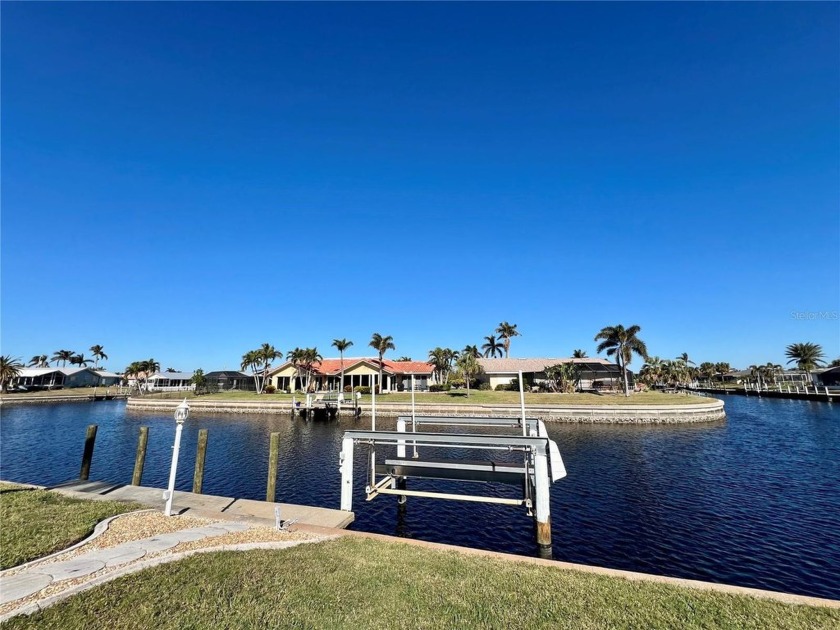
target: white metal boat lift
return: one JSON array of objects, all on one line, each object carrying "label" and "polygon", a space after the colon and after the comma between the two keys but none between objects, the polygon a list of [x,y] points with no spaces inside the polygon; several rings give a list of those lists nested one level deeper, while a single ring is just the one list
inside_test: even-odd
[{"label": "white metal boat lift", "polygon": [[[543,422],[533,419],[505,418],[470,417],[415,416],[398,418],[398,431],[353,430],[345,432],[340,459],[340,469],[342,474],[341,510],[352,511],[353,459],[355,445],[367,445],[370,450],[366,489],[367,501],[381,495],[398,495],[403,502],[408,496],[525,506],[529,514],[535,514],[538,545],[545,547],[551,546],[550,501],[550,483],[567,476],[557,445],[548,437]],[[440,479],[479,482],[498,482],[523,486],[522,498],[512,498],[467,494],[457,494],[406,489],[405,480],[409,478]],[[521,462],[497,462],[489,460],[427,459],[406,456],[406,445],[410,445],[416,450],[423,447],[466,449],[522,454]],[[406,426],[412,419],[416,426],[525,427],[527,435],[496,435],[453,433],[406,432]],[[376,464],[376,446],[383,447],[396,447],[396,458],[386,457],[381,465]]]}]

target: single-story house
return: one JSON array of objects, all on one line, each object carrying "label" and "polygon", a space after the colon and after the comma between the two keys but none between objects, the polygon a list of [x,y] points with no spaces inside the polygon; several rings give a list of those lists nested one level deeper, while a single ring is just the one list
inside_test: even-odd
[{"label": "single-story house", "polygon": [[[270,371],[269,375],[270,383],[281,391],[301,391],[306,387],[308,379],[310,391],[342,391],[347,388],[362,387],[372,387],[379,382],[380,363],[378,358],[347,358],[329,358],[313,364],[311,377],[289,361]],[[384,392],[410,391],[413,375],[415,391],[426,391],[434,381],[434,366],[428,363],[419,361],[394,361],[382,359],[382,374],[383,382],[380,390]],[[341,383],[342,364],[344,369],[344,379]]]},{"label": "single-story house", "polygon": [[256,388],[253,376],[245,372],[237,371],[222,370],[210,372],[205,374],[206,386],[211,389],[226,390],[238,390],[255,391]]},{"label": "single-story house", "polygon": [[122,375],[100,369],[94,371],[99,375],[100,379],[99,385],[107,387],[113,386],[120,385],[123,379]]},{"label": "single-story house", "polygon": [[100,374],[91,368],[68,367],[54,367],[36,368],[22,368],[15,381],[14,385],[35,389],[69,388],[78,387],[90,387],[102,385]]},{"label": "single-story house", "polygon": [[813,373],[813,380],[815,385],[822,387],[828,386],[829,387],[836,387],[840,386],[840,366],[836,366],[819,370]]},{"label": "single-story house", "polygon": [[156,372],[147,379],[147,391],[182,391],[191,390],[195,387],[192,381],[193,373],[181,372]]},{"label": "single-story house", "polygon": [[[623,386],[621,371],[618,365],[605,359],[595,357],[593,358],[478,358],[477,361],[484,371],[479,377],[480,381],[488,383],[493,390],[500,385],[510,385],[521,371],[526,382],[537,384],[546,380],[545,370],[554,365],[572,363],[578,367],[579,388],[583,390],[612,388]],[[633,373],[628,369],[628,382],[633,385]]]}]

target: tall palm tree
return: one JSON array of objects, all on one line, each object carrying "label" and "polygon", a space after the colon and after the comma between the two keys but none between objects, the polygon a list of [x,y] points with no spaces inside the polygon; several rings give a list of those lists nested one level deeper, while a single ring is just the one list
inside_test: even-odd
[{"label": "tall palm tree", "polygon": [[95,361],[95,369],[98,369],[98,363],[99,359],[106,360],[109,358],[106,353],[105,355],[103,346],[99,345],[94,345],[89,348]]},{"label": "tall palm tree", "polygon": [[67,362],[75,355],[75,352],[71,350],[59,350],[54,353],[52,359],[57,365],[60,360],[62,363],[62,367],[65,367]]},{"label": "tall palm tree", "polygon": [[41,367],[41,368],[49,366],[49,359],[47,355],[36,355],[31,358],[28,364],[29,367]]},{"label": "tall palm tree", "polygon": [[19,358],[14,358],[9,355],[2,355],[0,358],[0,392],[7,393],[9,384],[20,374],[20,372],[24,367]]},{"label": "tall palm tree", "polygon": [[512,325],[507,322],[501,322],[495,331],[502,339],[503,341],[505,353],[505,358],[509,358],[509,350],[512,336],[522,336],[516,329],[518,325],[514,324]]},{"label": "tall palm tree", "polygon": [[820,345],[808,342],[804,343],[796,343],[788,345],[786,349],[787,364],[796,363],[798,368],[806,373],[810,381],[812,370],[825,364],[824,359],[824,353]]},{"label": "tall palm tree", "polygon": [[733,370],[728,362],[719,362],[715,364],[715,370],[720,379],[723,384],[725,375],[729,374]]},{"label": "tall palm tree", "polygon": [[625,396],[629,398],[629,385],[627,375],[627,365],[631,362],[633,353],[637,354],[644,359],[648,356],[647,350],[643,341],[636,336],[640,330],[640,326],[633,325],[626,329],[620,325],[604,327],[593,339],[600,342],[595,351],[599,353],[607,349],[607,356],[615,356],[621,371],[624,383]]},{"label": "tall palm tree", "polygon": [[259,351],[251,350],[242,355],[240,366],[240,370],[243,371],[250,370],[255,383],[255,390],[259,395],[260,386],[258,372],[259,365],[261,364],[261,358],[259,355]]},{"label": "tall palm tree", "polygon": [[504,345],[496,339],[495,335],[491,335],[484,338],[486,342],[482,345],[483,355],[486,358],[498,358],[502,357],[504,349]]},{"label": "tall palm tree", "polygon": [[691,365],[695,365],[695,362],[690,360],[689,357],[688,353],[684,352],[676,358],[686,364],[686,366]]},{"label": "tall palm tree", "polygon": [[389,350],[395,350],[395,347],[392,336],[383,336],[378,333],[373,333],[369,346],[373,348],[378,352],[379,358],[379,383],[380,393],[382,390],[383,366],[383,354]]},{"label": "tall palm tree", "polygon": [[260,394],[264,391],[267,378],[267,374],[273,361],[282,358],[283,354],[272,345],[268,343],[263,343],[261,347],[255,351],[259,359],[259,363],[262,367],[262,379],[258,384],[258,389],[257,393]]},{"label": "tall palm tree", "polygon": [[300,373],[300,368],[303,358],[304,350],[298,347],[296,347],[286,352],[286,360],[291,363],[295,369],[295,373],[290,384],[290,390],[293,392],[298,391],[296,386]]},{"label": "tall palm tree", "polygon": [[344,392],[344,360],[343,356],[345,351],[351,346],[353,345],[353,341],[348,340],[345,338],[340,339],[334,339],[331,345],[337,349],[340,353],[341,369],[339,391]]},{"label": "tall palm tree", "polygon": [[160,371],[160,363],[151,358],[144,362],[147,374],[147,376],[151,376],[155,373]]},{"label": "tall palm tree", "polygon": [[572,358],[587,358],[587,352],[581,349],[575,349],[572,354]]}]

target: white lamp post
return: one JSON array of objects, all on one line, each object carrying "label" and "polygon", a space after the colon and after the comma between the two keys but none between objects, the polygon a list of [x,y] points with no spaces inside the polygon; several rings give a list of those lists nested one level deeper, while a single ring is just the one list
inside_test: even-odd
[{"label": "white lamp post", "polygon": [[183,402],[176,408],[174,415],[176,423],[176,431],[168,488],[164,493],[164,498],[166,502],[164,514],[171,517],[171,511],[174,494],[174,490],[181,437],[183,425],[189,415],[190,407],[185,398]]}]

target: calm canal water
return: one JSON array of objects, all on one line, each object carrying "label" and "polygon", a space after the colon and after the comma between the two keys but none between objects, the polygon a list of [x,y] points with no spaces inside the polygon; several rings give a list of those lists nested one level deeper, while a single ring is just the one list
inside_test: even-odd
[{"label": "calm canal water", "polygon": [[[840,405],[726,396],[726,422],[692,426],[623,426],[549,425],[549,432],[558,443],[569,475],[552,486],[553,555],[560,560],[840,599]],[[210,429],[204,488],[207,494],[264,499],[270,432],[282,433],[277,501],[339,508],[338,454],[344,429],[369,427],[369,419],[313,424],[285,416],[193,415],[185,426],[177,489],[190,490],[198,428]],[[140,425],[151,427],[143,485],[161,487],[166,484],[175,426],[171,415],[129,412],[120,401],[93,403],[3,407],[0,423],[0,478],[49,485],[77,477],[87,423],[100,425],[90,478],[129,483]],[[536,554],[531,520],[521,508],[410,498],[404,511],[397,508],[395,496],[363,501],[365,450],[356,449],[355,529],[528,555]],[[449,482],[411,481],[409,488],[514,496],[518,490],[510,486],[453,484]],[[379,420],[379,428],[393,428],[394,420]],[[445,453],[475,459],[475,453]]]}]

